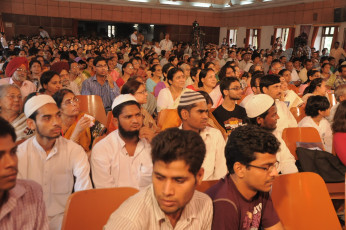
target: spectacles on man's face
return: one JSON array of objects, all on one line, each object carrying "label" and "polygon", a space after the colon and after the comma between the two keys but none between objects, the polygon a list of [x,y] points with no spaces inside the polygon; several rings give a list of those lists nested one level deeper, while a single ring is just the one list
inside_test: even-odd
[{"label": "spectacles on man's face", "polygon": [[76,97],[74,97],[74,98],[66,100],[64,103],[66,106],[71,105],[74,103],[78,103],[79,101],[80,100]]},{"label": "spectacles on man's face", "polygon": [[279,163],[277,160],[274,164],[268,164],[267,167],[257,166],[249,164],[245,165],[248,167],[252,167],[256,168],[261,169],[269,173],[270,173],[275,169],[273,168],[278,169]]},{"label": "spectacles on man's face", "polygon": [[15,70],[19,72],[27,73],[27,70],[22,68],[18,68],[18,69]]}]

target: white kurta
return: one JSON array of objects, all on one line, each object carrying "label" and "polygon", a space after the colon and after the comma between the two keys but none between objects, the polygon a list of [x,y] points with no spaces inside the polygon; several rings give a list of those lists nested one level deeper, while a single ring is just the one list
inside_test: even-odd
[{"label": "white kurta", "polygon": [[152,180],[152,169],[151,148],[149,143],[144,139],[140,139],[137,144],[134,156],[129,156],[125,147],[125,143],[119,135],[118,130],[115,130],[106,137],[96,144],[92,150],[91,157],[91,164],[93,181],[96,188],[125,187],[133,187],[138,189],[142,189],[150,184]]},{"label": "white kurta", "polygon": [[277,109],[277,113],[279,117],[279,118],[277,121],[277,126],[276,130],[280,133],[286,128],[291,127],[298,127],[297,121],[296,120],[288,108],[286,104],[286,103],[283,102],[278,100],[275,100],[275,102]]},{"label": "white kurta", "polygon": [[279,172],[281,172],[283,174],[295,173],[299,171],[298,170],[295,164],[296,161],[294,157],[291,153],[283,139],[282,140],[281,134],[280,132],[274,131],[273,133],[275,137],[279,140],[280,144],[280,148],[276,155],[276,158],[279,163],[278,173]]},{"label": "white kurta", "polygon": [[68,197],[72,194],[73,187],[75,192],[83,190],[92,189],[92,187],[89,175],[90,169],[87,156],[82,147],[70,140],[68,140],[62,137],[57,138],[53,147],[48,156],[45,151],[37,141],[35,136],[30,138],[26,141],[19,145],[17,153],[18,157],[18,178],[23,179],[30,179],[40,184],[43,189],[43,195],[46,206],[48,216],[50,223],[50,229],[60,229],[61,227],[63,215]]}]

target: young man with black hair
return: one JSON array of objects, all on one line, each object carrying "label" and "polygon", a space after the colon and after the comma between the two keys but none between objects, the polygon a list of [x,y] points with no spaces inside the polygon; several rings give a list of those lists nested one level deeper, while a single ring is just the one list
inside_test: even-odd
[{"label": "young man with black hair", "polygon": [[153,133],[149,128],[143,127],[143,118],[139,104],[133,96],[129,94],[122,94],[115,99],[112,105],[112,112],[114,117],[114,121],[119,128],[108,135],[93,147],[91,155],[91,164],[93,181],[96,188],[123,187],[133,187],[138,189],[142,189],[151,183],[152,165],[150,154],[151,149],[149,142],[153,138]]},{"label": "young man with black hair", "polygon": [[213,208],[210,198],[205,194],[195,190],[196,186],[201,183],[203,177],[204,171],[201,167],[206,153],[205,145],[201,137],[196,132],[182,130],[175,128],[170,128],[160,133],[151,141],[152,148],[151,152],[153,167],[152,179],[153,183],[142,191],[131,197],[122,204],[110,217],[104,229],[109,230],[124,229],[131,230],[148,229],[152,230],[167,229],[179,229],[190,230],[192,229],[205,230],[211,229]]},{"label": "young man with black hair", "polygon": [[201,93],[193,91],[187,91],[181,96],[180,101],[178,107],[178,113],[182,121],[181,129],[186,130],[190,130],[194,131],[199,134],[202,138],[206,146],[206,155],[204,160],[202,166],[204,170],[204,176],[203,180],[214,180],[219,179],[225,176],[227,172],[226,163],[224,152],[225,141],[220,131],[211,127],[207,126],[208,122],[208,110],[207,103],[205,97]]},{"label": "young man with black hair", "polygon": [[218,123],[224,128],[227,134],[228,134],[234,129],[241,125],[245,124],[247,117],[246,112],[244,108],[236,104],[236,101],[241,99],[243,91],[241,87],[238,79],[234,77],[228,77],[221,80],[220,86],[220,90],[222,95],[224,99],[223,103],[213,111],[213,114]]},{"label": "young man with black hair", "polygon": [[273,182],[278,173],[276,168],[277,164],[276,154],[279,148],[280,144],[274,135],[257,126],[249,125],[236,128],[231,134],[226,144],[225,151],[227,166],[229,174],[206,192],[213,199],[214,213],[212,230],[260,229],[263,228],[266,230],[282,230],[283,227],[275,210],[269,193]]},{"label": "young man with black hair", "polygon": [[21,229],[34,230],[38,229],[43,230],[48,230],[48,222],[41,186],[34,181],[30,181],[17,179],[18,167],[17,147],[15,142],[16,140],[16,134],[14,128],[7,121],[0,117],[0,198],[0,229]]},{"label": "young man with black hair", "polygon": [[97,73],[83,82],[82,84],[81,95],[99,95],[102,99],[104,107],[106,112],[111,111],[111,106],[114,98],[120,94],[119,88],[115,83],[112,78],[108,73],[108,66],[105,58],[99,56],[94,59],[93,63],[94,71]]},{"label": "young man with black hair", "polygon": [[18,177],[22,179],[29,179],[33,180],[41,185],[43,189],[44,199],[46,206],[49,223],[49,228],[53,230],[61,228],[62,221],[66,203],[73,190],[78,191],[86,190],[92,188],[91,182],[89,177],[90,169],[88,158],[82,147],[72,141],[61,136],[61,132],[62,122],[59,109],[51,96],[45,95],[37,95],[33,94],[33,97],[29,95],[24,107],[24,112],[27,118],[27,124],[30,129],[36,131],[36,134],[18,146],[18,157],[19,161],[18,168]]},{"label": "young man with black hair", "polygon": [[283,133],[282,132],[284,128],[293,127],[297,127],[297,124],[298,125],[296,120],[288,108],[285,102],[279,100],[281,96],[282,92],[281,88],[281,84],[279,76],[275,75],[267,75],[260,78],[260,88],[261,92],[270,96],[275,100],[275,104],[277,109],[277,113],[279,117],[278,121],[277,122],[277,131],[281,133]]},{"label": "young man with black hair", "polygon": [[276,155],[277,161],[279,162],[277,170],[283,174],[295,173],[299,172],[295,164],[295,158],[290,152],[282,138],[281,133],[276,130],[276,125],[279,118],[276,107],[274,99],[268,95],[264,94],[259,94],[253,96],[248,102],[245,106],[246,111],[249,118],[249,123],[256,125],[270,132],[277,138],[280,143],[280,148]]}]

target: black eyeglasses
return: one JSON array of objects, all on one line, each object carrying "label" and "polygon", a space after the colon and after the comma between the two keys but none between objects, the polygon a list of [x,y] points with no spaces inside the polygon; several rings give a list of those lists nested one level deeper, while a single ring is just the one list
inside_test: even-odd
[{"label": "black eyeglasses", "polygon": [[247,167],[252,167],[256,168],[261,169],[269,173],[270,173],[274,170],[274,166],[277,170],[278,169],[279,163],[277,160],[274,164],[269,165],[266,167],[257,166],[249,164],[247,164]]}]

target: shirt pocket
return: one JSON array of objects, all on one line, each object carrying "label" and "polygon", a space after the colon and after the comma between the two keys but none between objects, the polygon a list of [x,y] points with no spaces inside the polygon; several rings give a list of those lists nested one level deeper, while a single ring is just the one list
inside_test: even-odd
[{"label": "shirt pocket", "polygon": [[55,175],[52,179],[52,191],[50,191],[54,194],[68,194],[72,192],[72,187],[74,187],[70,185],[70,181],[72,176],[70,176],[66,174],[58,174],[60,175]]},{"label": "shirt pocket", "polygon": [[147,165],[141,164],[139,170],[139,188],[140,190],[144,188],[150,184],[151,184],[152,180],[152,165]]},{"label": "shirt pocket", "polygon": [[110,173],[113,180],[114,186],[117,187],[118,187],[119,179],[119,165],[120,164],[116,163],[113,162],[111,166],[111,171]]}]

